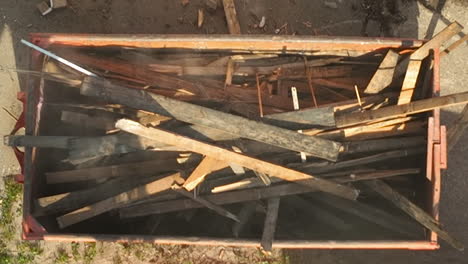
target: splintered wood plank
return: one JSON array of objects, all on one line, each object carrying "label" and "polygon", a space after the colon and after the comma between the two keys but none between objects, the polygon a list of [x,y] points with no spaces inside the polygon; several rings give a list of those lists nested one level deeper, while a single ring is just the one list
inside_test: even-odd
[{"label": "splintered wood plank", "polygon": [[370,181],[365,184],[370,187],[375,191],[385,198],[391,202],[396,206],[412,217],[424,226],[434,232],[442,239],[449,243],[450,245],[459,250],[464,250],[464,245],[459,241],[454,238],[441,228],[439,222],[432,217],[405,197],[395,191],[388,185],[382,181],[378,180]]},{"label": "splintered wood plank", "polygon": [[190,151],[202,154],[207,156],[214,157],[220,161],[228,163],[233,163],[250,169],[255,171],[264,173],[270,176],[277,177],[287,181],[291,181],[327,192],[349,199],[355,199],[358,195],[357,191],[352,188],[337,184],[329,181],[323,180],[307,174],[278,165],[231,151],[212,145],[156,128],[147,128],[136,122],[129,120],[122,119],[117,122],[116,126],[123,130],[140,136],[178,146]]},{"label": "splintered wood plank", "polygon": [[290,130],[277,127],[219,111],[205,107],[176,100],[163,96],[149,93],[145,91],[131,89],[111,83],[103,79],[86,77],[81,88],[81,92],[83,95],[96,97],[102,100],[109,101],[129,106],[134,108],[152,112],[171,117],[185,122],[207,127],[218,129],[238,136],[300,152],[304,152],[316,157],[322,158],[333,161],[337,159],[341,145],[340,143],[311,136],[307,136]]},{"label": "splintered wood plank", "polygon": [[241,34],[240,25],[237,16],[234,0],[223,0],[223,4],[226,18],[228,26],[229,32],[231,34]]},{"label": "splintered wood plank", "polygon": [[392,83],[393,79],[394,72],[399,58],[399,54],[392,50],[389,50],[380,65],[376,72],[373,76],[364,92],[368,94],[376,94],[382,91]]},{"label": "splintered wood plank", "polygon": [[444,50],[440,52],[440,56],[441,58],[449,54],[459,46],[467,41],[468,41],[468,34],[467,34],[455,42],[453,43],[448,47]]},{"label": "splintered wood plank", "polygon": [[205,178],[209,173],[222,169],[228,166],[228,164],[208,156],[206,156],[195,169],[188,178],[185,182],[183,186],[186,190],[191,191],[197,187]]},{"label": "splintered wood plank", "polygon": [[270,198],[269,200],[268,198],[267,213],[265,219],[263,232],[261,241],[261,245],[264,251],[269,252],[271,252],[276,228],[279,208],[280,202],[280,198]]},{"label": "splintered wood plank", "polygon": [[421,68],[422,62],[421,60],[410,60],[405,77],[403,83],[401,92],[399,97],[398,104],[399,105],[405,104],[410,102],[414,93],[414,92],[419,74]]},{"label": "splintered wood plank", "polygon": [[398,117],[402,115],[409,115],[429,111],[435,109],[466,103],[468,102],[468,91],[463,93],[460,93],[437,97],[415,101],[407,104],[390,106],[374,110],[357,113],[339,113],[335,114],[335,118],[336,126],[339,127],[349,126],[367,122],[384,120]]},{"label": "splintered wood plank", "polygon": [[129,191],[124,192],[117,195],[101,201],[66,214],[57,218],[58,223],[60,228],[64,228],[71,225],[78,223],[93,217],[128,204],[148,197],[150,196],[170,189],[174,183],[183,183],[183,178],[181,177],[181,173],[176,173],[135,188]]}]

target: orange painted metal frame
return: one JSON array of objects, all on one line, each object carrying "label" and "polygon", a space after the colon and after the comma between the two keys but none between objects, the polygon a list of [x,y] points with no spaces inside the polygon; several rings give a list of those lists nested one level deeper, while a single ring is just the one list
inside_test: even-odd
[{"label": "orange painted metal frame", "polygon": [[[214,35],[98,35],[72,34],[47,34],[39,33],[30,35],[32,42],[45,48],[54,45],[87,47],[121,46],[143,48],[183,48],[199,50],[228,50],[291,51],[300,53],[315,50],[336,50],[373,51],[386,48],[399,48],[403,49],[416,48],[422,45],[423,41],[415,40],[372,38],[316,37],[244,36]],[[103,241],[124,242],[145,242],[165,244],[177,244],[252,247],[260,247],[260,240],[224,239],[205,237],[178,237],[130,235],[82,234],[71,234],[49,233],[31,214],[32,195],[36,176],[34,172],[35,149],[26,147],[24,159],[19,161],[24,167],[23,239],[70,242],[74,241],[83,242]],[[427,240],[417,241],[332,241],[278,240],[273,242],[273,248],[345,249],[391,249],[434,250],[439,248],[436,234],[431,232]],[[428,132],[427,177],[431,182],[431,190],[430,213],[438,220],[440,194],[441,170],[447,166],[445,128],[440,126],[440,115],[437,109],[429,119]],[[36,135],[39,117],[42,83],[34,79],[29,78],[25,106],[26,135]],[[433,74],[433,95],[438,96],[440,90],[439,79],[439,50],[435,51]],[[31,51],[30,69],[41,70],[41,55],[35,51]]]}]

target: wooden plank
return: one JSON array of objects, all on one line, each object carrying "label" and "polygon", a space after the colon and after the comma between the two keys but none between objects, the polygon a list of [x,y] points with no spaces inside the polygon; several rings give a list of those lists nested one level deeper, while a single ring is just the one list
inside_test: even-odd
[{"label": "wooden plank", "polygon": [[387,151],[397,149],[401,149],[427,145],[424,137],[420,136],[414,136],[412,137],[390,138],[386,139],[366,140],[361,141],[345,142],[342,150],[343,154],[351,154],[367,152],[383,151]]},{"label": "wooden plank", "polygon": [[336,160],[341,146],[336,142],[303,135],[296,132],[276,127],[226,113],[200,106],[172,99],[159,95],[151,94],[144,91],[133,90],[114,84],[102,79],[85,77],[80,91],[84,95],[97,97],[103,100],[115,102],[135,108],[160,114],[166,116],[170,116],[181,121],[222,130],[232,134],[299,152],[304,152],[314,156],[334,161]]},{"label": "wooden plank", "polygon": [[340,169],[348,168],[361,165],[365,165],[386,160],[400,158],[419,154],[424,153],[425,149],[424,147],[417,147],[415,148],[394,150],[380,153],[364,157],[357,158],[349,160],[342,161],[334,163],[325,163],[321,162],[315,163],[304,163],[288,164],[288,166],[309,172],[315,174],[328,172]]},{"label": "wooden plank", "polygon": [[175,154],[174,157],[160,159],[142,162],[131,163],[108,166],[71,170],[52,172],[45,172],[47,185],[48,184],[67,183],[74,182],[94,180],[102,180],[117,177],[122,177],[148,175],[176,169],[183,165],[177,162],[177,157]]},{"label": "wooden plank", "polygon": [[69,212],[82,207],[88,205],[129,190],[138,186],[152,181],[161,178],[161,176],[147,176],[143,177],[122,177],[114,178],[90,188],[71,192],[64,193],[38,198],[36,202],[37,206],[35,208],[34,215],[37,216],[47,215],[59,213]]},{"label": "wooden plank", "polygon": [[[201,197],[214,203],[219,205],[237,203],[249,201],[260,200],[277,197],[313,192],[309,187],[291,183],[281,183],[281,184],[258,188],[242,190],[234,190],[229,192],[201,195]],[[169,201],[141,204],[134,206],[120,209],[120,214],[121,218],[126,218],[144,216],[154,214],[159,214],[195,208],[200,208],[204,206],[189,199],[178,199]],[[335,181],[342,183],[354,181],[367,180],[415,173],[419,173],[419,169],[403,169],[405,170],[385,171],[380,171],[368,173],[357,174],[352,178],[348,176],[336,178]]]},{"label": "wooden plank", "polygon": [[15,135],[10,135],[8,136],[4,136],[4,145],[8,146],[19,147],[29,147],[48,148],[69,149],[70,147],[69,140],[77,137],[67,136],[37,136]]},{"label": "wooden plank", "polygon": [[310,109],[305,109],[296,111],[274,114],[263,117],[264,121],[270,124],[283,127],[291,127],[291,129],[299,129],[303,127],[299,126],[298,124],[308,125],[308,126],[312,125],[328,127],[335,125],[334,115],[334,107],[330,106],[328,107],[322,107]]},{"label": "wooden plank", "polygon": [[408,199],[392,189],[389,185],[379,180],[374,180],[366,183],[366,185],[370,187],[382,196],[391,202],[396,206],[412,217],[424,226],[434,232],[442,239],[449,243],[450,245],[459,250],[464,250],[464,245],[459,241],[454,238],[441,228],[439,222],[409,200]]},{"label": "wooden plank", "polygon": [[234,163],[258,172],[262,172],[268,175],[280,178],[284,180],[291,181],[327,192],[330,192],[338,196],[350,199],[355,199],[358,195],[357,191],[349,187],[344,186],[327,181],[322,180],[313,176],[278,165],[247,156],[243,154],[227,150],[219,147],[195,140],[156,128],[147,128],[136,122],[129,120],[121,119],[116,124],[117,127],[127,132],[158,141],[163,141],[169,144],[176,145],[186,149],[186,150],[202,154],[207,156],[214,157],[220,161],[228,163]]},{"label": "wooden plank", "polygon": [[277,223],[279,207],[280,203],[280,198],[270,198],[269,200],[268,198],[267,213],[265,219],[263,233],[262,232],[261,245],[262,249],[267,252],[271,252]]},{"label": "wooden plank", "polygon": [[135,188],[129,191],[123,192],[117,195],[66,214],[57,218],[58,223],[60,228],[64,228],[101,214],[120,207],[127,204],[140,200],[152,195],[168,190],[175,183],[183,183],[183,179],[181,177],[181,173],[176,173]]},{"label": "wooden plank", "polygon": [[448,130],[447,134],[448,150],[450,151],[456,144],[462,136],[467,129],[468,131],[468,105],[466,105],[463,110],[460,114],[458,118]]},{"label": "wooden plank", "polygon": [[189,177],[188,177],[183,186],[186,190],[191,191],[197,187],[205,178],[209,173],[222,169],[228,166],[228,164],[208,156],[206,156],[194,170]]},{"label": "wooden plank", "polygon": [[192,193],[185,190],[178,186],[172,186],[172,189],[178,193],[193,200],[194,201],[212,210],[221,215],[231,219],[237,222],[240,222],[239,218],[234,214],[230,212],[222,207],[213,203],[208,200],[204,199],[199,196],[196,196]]},{"label": "wooden plank", "polygon": [[393,81],[393,77],[396,65],[397,65],[399,57],[398,53],[392,50],[389,50],[375,73],[367,86],[364,93],[371,94],[375,94],[379,93],[390,85]]},{"label": "wooden plank", "polygon": [[236,8],[235,7],[234,0],[223,0],[223,4],[226,18],[228,26],[229,32],[231,34],[241,34],[240,26],[239,22],[237,18]]},{"label": "wooden plank", "polygon": [[404,80],[398,102],[397,104],[400,105],[410,103],[413,96],[415,88],[416,90],[416,85],[421,68],[422,62],[421,60],[410,60]]},{"label": "wooden plank", "polygon": [[335,113],[335,119],[336,127],[342,127],[354,125],[362,123],[378,121],[397,117],[425,112],[444,107],[447,107],[459,104],[463,104],[468,102],[468,91],[463,93],[460,93],[443,96],[420,100],[401,105],[389,106],[383,108],[357,113]]},{"label": "wooden plank", "polygon": [[437,34],[430,40],[424,44],[411,54],[411,56],[406,58],[400,62],[397,66],[395,73],[395,77],[402,76],[406,71],[406,66],[409,64],[410,60],[422,60],[429,55],[430,50],[438,49],[443,43],[447,41],[460,32],[464,28],[457,22],[453,22]]},{"label": "wooden plank", "polygon": [[[420,169],[409,168],[411,169],[389,170],[384,170],[365,172],[359,170],[343,171],[339,171],[335,173],[327,174],[319,174],[319,176],[325,178],[329,178],[333,177],[332,181],[343,183],[366,180],[390,177],[404,175],[414,175],[420,173]],[[220,193],[228,191],[244,189],[255,188],[265,186],[261,180],[257,178],[248,178],[243,180],[236,182],[218,186],[214,187],[211,191],[213,193]],[[281,179],[277,178],[271,178],[273,183],[281,182]],[[353,178],[348,176],[353,175]]]}]

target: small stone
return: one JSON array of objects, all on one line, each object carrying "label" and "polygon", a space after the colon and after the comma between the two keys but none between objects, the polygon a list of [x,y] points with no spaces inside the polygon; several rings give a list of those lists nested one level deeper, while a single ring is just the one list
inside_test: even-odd
[{"label": "small stone", "polygon": [[261,21],[260,21],[258,26],[259,28],[263,28],[266,24],[266,17],[264,16],[262,16]]},{"label": "small stone", "polygon": [[205,0],[205,4],[208,9],[208,11],[215,11],[217,9],[218,1],[216,0]]},{"label": "small stone", "polygon": [[52,11],[52,7],[51,9],[46,1],[42,1],[42,2],[36,5],[36,6],[40,13],[44,16],[51,12]]},{"label": "small stone", "polygon": [[63,8],[67,7],[67,0],[53,0],[53,8],[56,9]]},{"label": "small stone", "polygon": [[324,5],[329,8],[336,9],[338,8],[338,6],[336,2],[334,1],[324,1]]}]

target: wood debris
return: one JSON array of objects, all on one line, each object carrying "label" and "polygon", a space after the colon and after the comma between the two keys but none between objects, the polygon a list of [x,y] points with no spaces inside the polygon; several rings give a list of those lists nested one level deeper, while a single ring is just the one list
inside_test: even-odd
[{"label": "wood debris", "polygon": [[[88,50],[52,46],[54,53],[92,73],[86,76],[56,62],[47,61],[44,72],[28,72],[32,78],[41,78],[47,98],[40,105],[50,118],[41,118],[36,135],[4,136],[4,145],[34,149],[37,159],[36,173],[40,188],[34,200],[33,214],[60,232],[89,232],[107,225],[122,231],[154,235],[254,239],[266,252],[271,251],[277,240],[326,240],[330,241],[369,240],[424,240],[427,228],[460,250],[463,246],[440,228],[440,224],[415,205],[415,201],[427,198],[426,155],[435,155],[434,138],[443,144],[442,131],[427,131],[435,126],[432,110],[468,102],[468,92],[433,97],[431,78],[435,71],[435,56],[428,55],[462,29],[454,23],[417,49],[385,48],[368,53],[361,51],[274,51],[228,50],[204,52],[188,49],[156,49],[92,48]],[[233,0],[222,0],[230,34],[241,34]],[[466,107],[456,126],[448,132],[451,147],[466,126]],[[205,1],[207,10],[216,10],[216,1]],[[198,27],[203,26],[203,9],[198,10]]]}]

